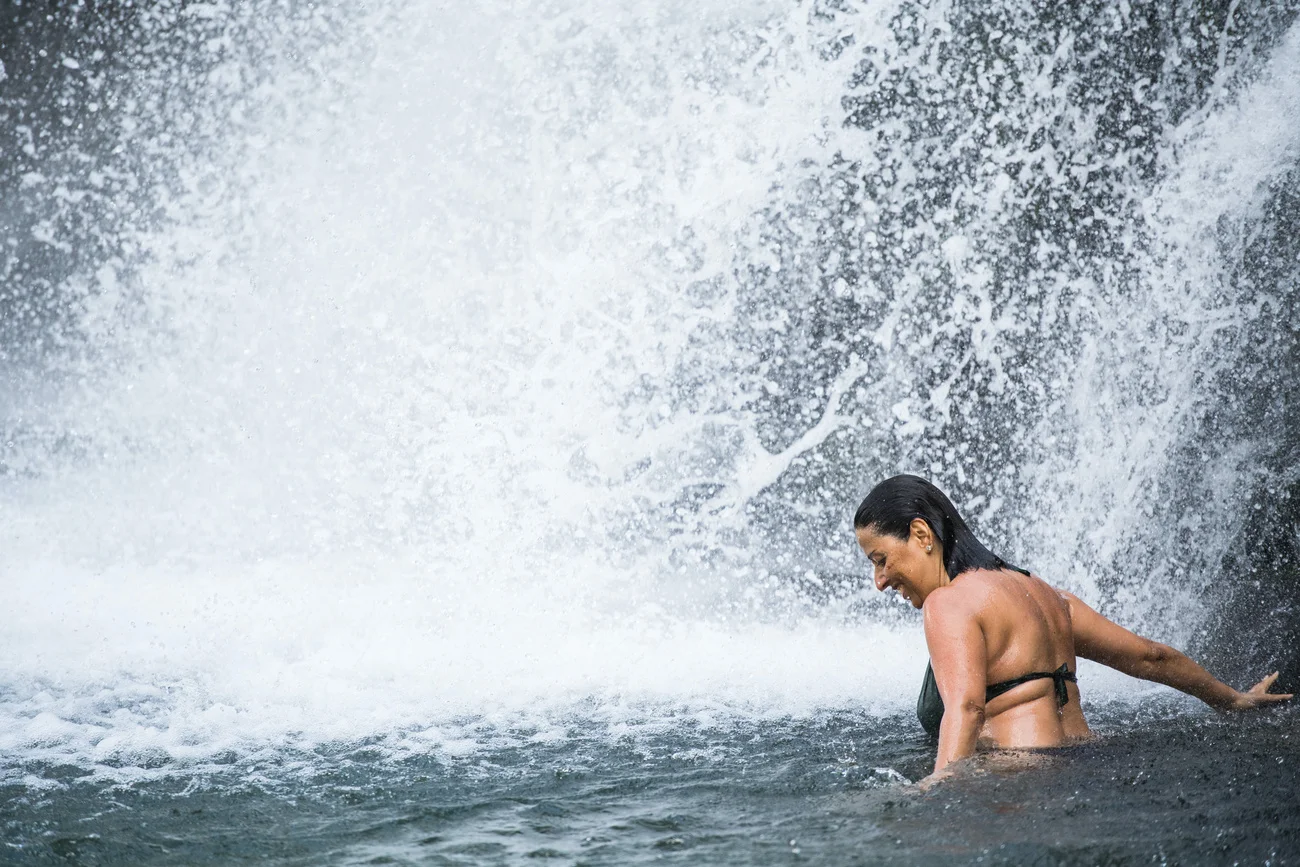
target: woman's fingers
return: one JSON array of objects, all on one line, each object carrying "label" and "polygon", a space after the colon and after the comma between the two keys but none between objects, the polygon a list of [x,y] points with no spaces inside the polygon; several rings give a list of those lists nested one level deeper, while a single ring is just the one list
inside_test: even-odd
[{"label": "woman's fingers", "polygon": [[1264,678],[1248,690],[1238,694],[1238,698],[1235,704],[1236,709],[1243,710],[1260,707],[1267,704],[1275,704],[1291,700],[1295,696],[1291,694],[1271,693],[1267,691],[1275,684],[1280,674],[1275,671]]},{"label": "woman's fingers", "polygon": [[1268,691],[1276,681],[1280,673],[1276,671],[1262,679],[1259,683],[1250,688],[1249,692],[1257,694],[1268,694]]}]

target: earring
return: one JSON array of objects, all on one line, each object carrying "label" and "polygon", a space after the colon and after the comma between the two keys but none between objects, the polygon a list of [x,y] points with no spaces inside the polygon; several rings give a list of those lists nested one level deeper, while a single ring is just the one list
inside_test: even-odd
[{"label": "earring", "polygon": [[932,545],[927,545],[926,548],[927,553],[931,552],[932,550]]}]

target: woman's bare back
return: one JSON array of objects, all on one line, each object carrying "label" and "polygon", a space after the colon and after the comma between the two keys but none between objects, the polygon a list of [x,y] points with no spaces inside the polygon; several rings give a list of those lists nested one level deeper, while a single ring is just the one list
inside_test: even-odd
[{"label": "woman's bare back", "polygon": [[[1071,673],[1077,670],[1069,603],[1060,593],[1037,577],[1006,569],[973,571],[962,575],[951,587],[975,597],[977,617],[985,638],[987,661],[987,686],[1013,680],[1031,672],[1053,672],[1064,664]],[[1078,686],[1066,681],[1068,701],[1060,706],[1054,680],[1041,678],[1022,683],[991,699],[986,704],[981,740],[1002,748],[1054,746],[1090,734],[1080,706]]]}]

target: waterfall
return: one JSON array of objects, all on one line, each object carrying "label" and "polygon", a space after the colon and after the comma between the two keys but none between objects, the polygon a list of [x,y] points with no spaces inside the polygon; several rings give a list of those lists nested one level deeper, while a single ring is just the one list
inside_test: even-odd
[{"label": "waterfall", "polygon": [[455,10],[393,1],[366,5],[187,3],[30,19],[31,65],[9,68],[0,339],[0,596],[11,615],[0,629],[0,745],[79,761],[147,763],[150,750],[197,763],[229,751],[406,730],[417,744],[464,744],[463,720],[583,712],[614,720],[701,707],[770,715],[851,706],[886,715],[907,708],[923,661],[923,639],[896,603],[874,592],[850,530],[852,509],[873,483],[900,470],[925,474],[947,491],[990,546],[1143,632],[1228,659],[1296,666],[1284,645],[1243,644],[1230,624],[1263,620],[1295,636],[1286,590],[1297,563],[1297,336],[1300,37],[1291,8],[1180,11],[1100,2],[1043,10],[1016,3],[753,4],[486,2]]}]

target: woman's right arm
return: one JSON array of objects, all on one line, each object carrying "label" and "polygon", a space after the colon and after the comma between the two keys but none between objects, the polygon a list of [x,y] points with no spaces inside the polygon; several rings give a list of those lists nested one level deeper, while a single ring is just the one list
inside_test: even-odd
[{"label": "woman's right arm", "polygon": [[1105,618],[1072,594],[1060,591],[1069,604],[1076,655],[1111,667],[1131,676],[1167,685],[1193,696],[1216,708],[1224,710],[1241,710],[1289,700],[1292,694],[1272,694],[1267,691],[1278,678],[1274,672],[1246,692],[1236,690],[1215,678],[1204,668],[1176,649],[1139,636]]}]

